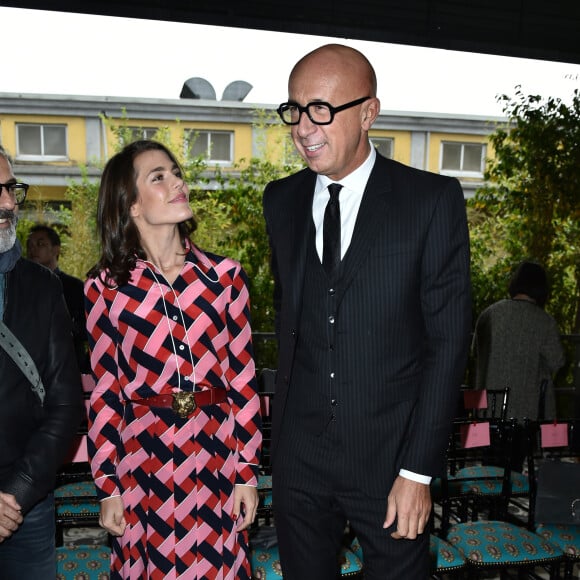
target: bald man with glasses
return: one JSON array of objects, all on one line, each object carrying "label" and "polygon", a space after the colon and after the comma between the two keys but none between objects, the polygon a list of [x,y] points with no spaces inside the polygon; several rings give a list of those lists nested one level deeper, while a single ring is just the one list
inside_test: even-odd
[{"label": "bald man with glasses", "polygon": [[362,547],[366,580],[423,580],[429,577],[429,518],[431,510],[429,483],[441,467],[450,426],[466,364],[471,323],[468,230],[462,190],[456,179],[413,169],[381,156],[370,143],[368,134],[380,111],[375,71],[364,55],[348,46],[333,44],[318,48],[301,59],[290,72],[288,100],[277,109],[282,121],[289,126],[295,146],[308,167],[292,176],[268,184],[264,193],[264,213],[270,240],[275,287],[274,301],[279,352],[272,429],[273,501],[284,580],[335,580],[338,572],[338,556],[345,525],[350,524]]}]

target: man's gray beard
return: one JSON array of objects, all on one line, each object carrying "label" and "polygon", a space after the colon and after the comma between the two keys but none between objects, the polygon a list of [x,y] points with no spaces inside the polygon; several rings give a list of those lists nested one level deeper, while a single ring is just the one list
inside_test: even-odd
[{"label": "man's gray beard", "polygon": [[3,253],[9,250],[14,246],[16,239],[16,228],[17,218],[15,218],[8,229],[0,229],[0,253]]}]

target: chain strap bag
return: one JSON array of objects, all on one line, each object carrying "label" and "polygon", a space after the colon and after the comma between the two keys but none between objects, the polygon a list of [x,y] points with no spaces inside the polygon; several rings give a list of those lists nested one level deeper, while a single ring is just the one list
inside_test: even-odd
[{"label": "chain strap bag", "polygon": [[38,397],[42,406],[44,402],[45,394],[45,389],[36,366],[29,353],[25,348],[4,323],[0,319],[0,345],[7,353],[17,365],[30,382],[33,391]]}]

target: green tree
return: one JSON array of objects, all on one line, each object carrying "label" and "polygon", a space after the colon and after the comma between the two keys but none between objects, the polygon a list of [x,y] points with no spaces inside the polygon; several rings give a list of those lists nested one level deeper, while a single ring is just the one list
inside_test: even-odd
[{"label": "green tree", "polygon": [[514,98],[504,95],[498,98],[508,122],[498,127],[489,139],[495,156],[488,160],[484,185],[468,203],[472,244],[472,274],[474,293],[474,310],[476,315],[487,305],[506,295],[509,276],[515,264],[524,258],[536,260],[546,267],[553,287],[548,308],[555,317],[563,333],[580,332],[580,246],[580,93],[576,90],[569,106],[557,98],[524,95],[517,86]]}]

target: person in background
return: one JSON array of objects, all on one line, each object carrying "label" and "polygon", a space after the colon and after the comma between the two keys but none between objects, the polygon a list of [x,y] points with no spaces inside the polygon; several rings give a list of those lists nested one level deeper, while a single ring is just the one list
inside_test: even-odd
[{"label": "person in background", "polygon": [[469,349],[470,316],[469,241],[463,193],[456,179],[413,169],[379,155],[369,140],[369,131],[380,112],[375,71],[364,55],[346,46],[330,43],[304,56],[289,73],[288,100],[277,109],[282,121],[290,126],[293,143],[308,167],[292,176],[268,184],[263,195],[264,213],[270,240],[275,287],[274,298],[279,354],[272,432],[274,514],[284,580],[335,580],[338,569],[338,553],[347,520],[362,545],[366,580],[424,579],[429,577],[430,480],[441,468]]},{"label": "person in background", "polygon": [[4,348],[0,346],[0,577],[4,580],[32,580],[56,578],[55,520],[53,490],[56,473],[72,442],[83,413],[82,392],[71,332],[71,322],[63,297],[60,279],[47,269],[21,257],[21,248],[16,236],[19,205],[25,201],[28,185],[17,181],[13,173],[12,162],[7,152],[0,145],[0,318],[27,351],[37,369],[44,388],[44,398],[33,390],[32,384]]},{"label": "person in background", "polygon": [[[497,389],[509,387],[508,416],[520,419],[556,418],[556,410],[553,383],[554,374],[566,363],[557,322],[544,310],[549,294],[549,288],[546,272],[540,264],[527,260],[520,263],[514,271],[508,288],[510,298],[503,299],[487,307],[479,316],[476,322],[472,347],[475,360],[475,388],[480,389]],[[542,382],[546,390],[540,398]]]},{"label": "person in background", "polygon": [[27,258],[48,268],[58,275],[62,283],[65,300],[73,323],[73,337],[77,359],[81,372],[88,373],[90,369],[88,360],[86,331],[84,307],[84,285],[83,281],[62,271],[59,267],[59,259],[61,248],[61,242],[60,237],[56,230],[48,225],[38,224],[30,229],[27,240]]},{"label": "person in background", "polygon": [[101,506],[100,523],[113,537],[111,579],[163,579],[168,578],[250,580],[247,530],[255,518],[258,501],[256,486],[261,442],[261,421],[251,337],[249,295],[245,273],[238,262],[199,250],[189,238],[195,227],[189,201],[189,190],[176,159],[166,146],[146,140],[133,142],[109,160],[103,171],[98,198],[97,225],[103,251],[98,263],[89,273],[85,288],[90,357],[96,385],[91,395],[89,418],[89,456]]}]

